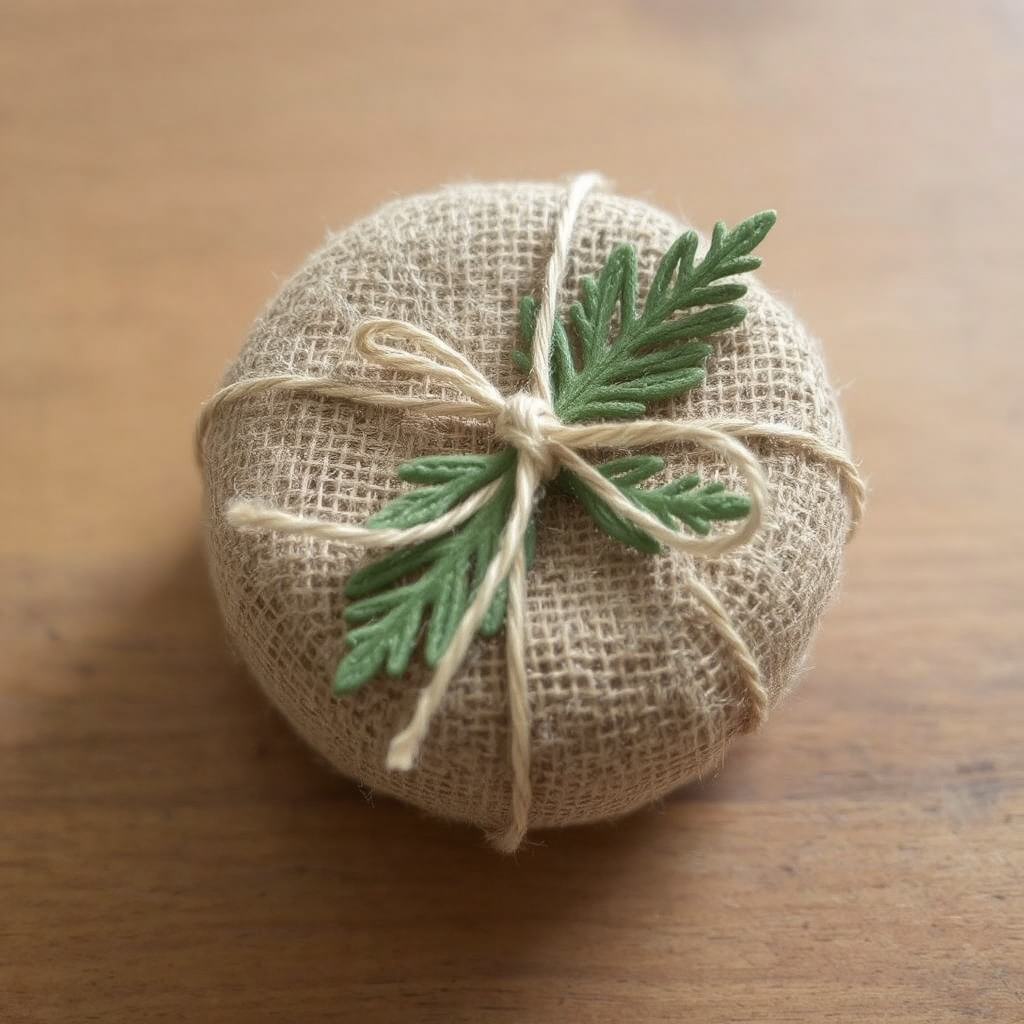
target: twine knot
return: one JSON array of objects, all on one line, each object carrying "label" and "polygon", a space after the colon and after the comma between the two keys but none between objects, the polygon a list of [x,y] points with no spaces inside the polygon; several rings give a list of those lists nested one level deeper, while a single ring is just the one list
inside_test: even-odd
[{"label": "twine knot", "polygon": [[494,420],[494,431],[496,436],[516,449],[520,455],[533,463],[538,477],[542,480],[550,480],[559,472],[560,465],[551,434],[552,429],[560,426],[560,421],[547,401],[525,391],[519,391],[509,397]]}]

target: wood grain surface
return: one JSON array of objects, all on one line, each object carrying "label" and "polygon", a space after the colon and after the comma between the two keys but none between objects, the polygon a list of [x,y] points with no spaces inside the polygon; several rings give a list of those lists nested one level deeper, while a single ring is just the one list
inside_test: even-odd
[{"label": "wood grain surface", "polygon": [[[0,346],[0,1022],[386,1022],[923,1022],[1024,1020],[1024,597],[1021,284],[1024,267],[1024,7],[1016,0],[688,0],[543,4],[209,0],[202,2],[4,0],[0,5]],[[824,621],[809,674],[764,730],[738,744],[719,775],[617,825],[550,833],[517,859],[500,859],[473,830],[435,823],[331,775],[302,747],[228,656],[198,550],[199,487],[189,445],[192,420],[266,297],[322,236],[391,197],[449,180],[556,177],[590,167],[704,227],[772,204],[780,210],[763,277],[824,339],[857,450],[873,487],[868,517],[847,555],[843,593]]]}]

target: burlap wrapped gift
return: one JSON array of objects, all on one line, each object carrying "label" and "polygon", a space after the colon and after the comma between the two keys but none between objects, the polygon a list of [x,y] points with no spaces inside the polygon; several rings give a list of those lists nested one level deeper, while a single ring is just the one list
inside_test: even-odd
[{"label": "burlap wrapped gift", "polygon": [[[750,544],[725,556],[699,560],[672,552],[645,556],[605,536],[569,496],[548,494],[539,514],[536,556],[528,580],[526,657],[531,723],[532,827],[562,826],[622,815],[717,767],[729,742],[751,724],[745,689],[730,649],[691,594],[690,580],[700,578],[718,597],[758,664],[770,704],[780,700],[798,672],[817,622],[835,586],[852,515],[835,466],[788,445],[754,441],[771,493],[764,525]],[[389,739],[407,720],[429,672],[418,659],[401,678],[377,677],[353,694],[332,698],[330,681],[345,647],[343,583],[370,555],[332,542],[237,530],[224,521],[224,506],[239,495],[326,520],[359,524],[405,488],[394,472],[399,461],[430,453],[486,451],[495,444],[489,430],[460,420],[419,416],[310,395],[263,393],[225,405],[208,424],[203,451],[208,556],[216,592],[231,639],[262,689],[312,747],[341,771],[371,790],[402,798],[433,814],[499,831],[508,819],[510,795],[504,644],[479,638],[435,717],[415,770],[403,774],[384,767]],[[564,189],[551,184],[464,185],[392,203],[330,239],[286,284],[256,323],[224,383],[276,374],[324,375],[340,366],[343,379],[371,381],[382,374],[347,352],[354,326],[365,316],[410,320],[458,347],[505,393],[522,385],[510,356],[517,340],[517,304],[523,294],[538,294]],[[752,280],[742,324],[715,337],[706,382],[683,398],[662,402],[655,415],[790,425],[841,448],[846,441],[818,344],[764,287]],[[615,243],[631,242],[637,250],[641,299],[662,255],[686,225],[641,201],[600,192],[588,197],[577,219],[560,308],[577,298],[579,276],[599,270]],[[736,475],[705,451],[687,446],[662,449],[672,476],[694,471],[742,490]]]}]

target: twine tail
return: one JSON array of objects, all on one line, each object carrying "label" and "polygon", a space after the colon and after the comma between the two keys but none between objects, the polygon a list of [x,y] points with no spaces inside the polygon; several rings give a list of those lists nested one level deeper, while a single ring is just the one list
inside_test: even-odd
[{"label": "twine tail", "polygon": [[490,834],[491,843],[501,852],[512,854],[520,847],[527,831],[532,797],[530,769],[531,759],[530,711],[525,660],[526,619],[525,612],[526,582],[526,561],[524,548],[519,544],[508,579],[508,601],[506,615],[506,650],[508,685],[510,763],[512,772],[511,819],[505,831]]},{"label": "twine tail", "polygon": [[[387,766],[390,770],[408,771],[414,767],[434,714],[440,705],[455,674],[461,665],[498,588],[509,573],[517,554],[521,551],[532,513],[534,498],[540,478],[536,463],[520,456],[517,461],[514,496],[510,512],[497,553],[491,561],[480,585],[439,662],[430,681],[420,692],[412,719],[406,727],[392,739],[388,749]],[[524,645],[522,625],[516,634],[507,623],[508,644]],[[510,690],[518,686],[525,690],[525,678],[510,684]]]}]

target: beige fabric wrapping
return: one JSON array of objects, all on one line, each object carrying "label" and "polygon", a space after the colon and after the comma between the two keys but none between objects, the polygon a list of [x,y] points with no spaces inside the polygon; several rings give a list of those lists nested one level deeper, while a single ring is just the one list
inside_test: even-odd
[{"label": "beige fabric wrapping", "polygon": [[[784,447],[752,442],[769,481],[771,503],[763,529],[750,545],[725,557],[698,560],[672,553],[648,557],[604,536],[571,498],[550,494],[541,506],[536,559],[529,576],[527,664],[532,722],[532,828],[565,825],[622,815],[717,767],[729,742],[747,725],[742,683],[726,648],[689,592],[688,578],[696,574],[718,595],[761,667],[773,704],[789,686],[836,581],[850,516],[835,469]],[[479,640],[437,714],[416,768],[405,774],[385,769],[387,742],[408,718],[428,670],[418,662],[401,678],[376,678],[354,695],[332,699],[329,686],[345,640],[343,582],[371,554],[335,543],[234,530],[223,519],[224,504],[242,495],[292,512],[358,524],[405,488],[394,473],[397,462],[422,454],[487,450],[490,442],[486,428],[308,396],[264,394],[226,405],[213,420],[204,447],[207,547],[215,589],[230,636],[264,691],[310,745],[346,774],[378,792],[398,796],[434,814],[498,831],[508,822],[510,794],[504,652],[500,638]],[[459,347],[504,393],[523,383],[508,356],[516,341],[518,298],[538,293],[565,188],[553,185],[458,186],[396,202],[330,239],[286,285],[257,322],[223,383],[281,373],[322,375],[341,363],[343,378],[371,384],[382,374],[345,353],[353,328],[365,315],[407,319]],[[684,398],[652,407],[648,416],[744,419],[792,426],[844,446],[843,427],[818,346],[780,303],[753,280],[742,325],[715,338],[707,382]],[[597,271],[614,245],[625,240],[636,245],[642,297],[659,259],[686,225],[640,201],[600,193],[587,199],[577,223],[561,308],[577,298],[579,275]],[[692,471],[740,484],[712,455],[665,449],[671,475]],[[391,379],[391,387],[423,388]]]}]

